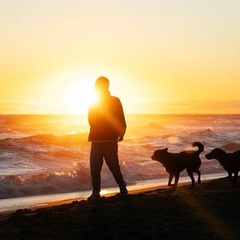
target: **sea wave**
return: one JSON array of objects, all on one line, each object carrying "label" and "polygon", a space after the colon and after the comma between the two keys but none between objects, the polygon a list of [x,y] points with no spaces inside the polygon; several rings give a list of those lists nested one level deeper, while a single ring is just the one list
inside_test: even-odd
[{"label": "sea wave", "polygon": [[[64,117],[54,116],[4,116],[0,117],[0,123],[2,126],[0,134],[0,198],[7,198],[78,191],[91,190],[91,181],[89,167],[89,158],[90,144],[87,140],[88,132],[82,127],[75,123],[80,119],[77,117],[73,117],[70,124],[67,116],[66,118],[68,122],[64,122]],[[168,148],[170,152],[179,152],[189,148],[196,149],[191,146],[193,142],[198,141],[203,143],[204,147],[204,152],[200,154],[202,161],[201,169],[202,174],[212,174],[224,171],[217,160],[206,160],[205,154],[217,147],[224,149],[226,151],[234,151],[240,149],[239,137],[240,132],[236,126],[239,126],[240,116],[185,116],[181,115],[167,116],[158,115],[144,116],[130,116],[128,120],[128,128],[123,142],[119,143],[119,153],[120,163],[124,178],[128,185],[134,184],[137,181],[166,178],[168,175],[161,164],[151,160],[151,156],[156,149]],[[104,163],[102,174],[102,187],[115,187],[116,185],[112,175]],[[182,171],[181,176],[187,176],[186,171]]]},{"label": "sea wave", "polygon": [[[20,197],[26,196],[41,195],[82,191],[91,189],[91,180],[90,176],[89,165],[77,164],[72,168],[74,169],[70,171],[60,170],[62,171],[36,173],[17,175],[9,175],[0,177],[0,199]],[[164,178],[168,176],[167,175],[163,168],[159,165],[152,162],[137,162],[121,163],[122,172],[128,185],[133,185],[136,181],[148,179]],[[103,188],[116,187],[116,183],[111,173],[105,164],[103,167],[101,184]],[[153,165],[157,165],[159,168],[158,172],[154,169],[157,169]],[[146,165],[152,165],[151,168]],[[143,168],[145,170],[143,173]]]},{"label": "sea wave", "polygon": [[51,173],[46,174],[46,173],[28,175],[24,175],[20,176],[12,175],[5,176],[0,178],[0,186],[1,184],[0,193],[0,197],[1,199],[18,197],[40,195],[44,195],[58,193],[62,193],[78,191],[84,190],[90,188],[89,181],[88,177],[83,177],[86,175],[82,169],[82,174],[70,173],[59,172]]},{"label": "sea wave", "polygon": [[220,147],[221,148],[226,151],[232,152],[236,151],[240,149],[240,143],[235,142],[232,142],[228,143]]}]

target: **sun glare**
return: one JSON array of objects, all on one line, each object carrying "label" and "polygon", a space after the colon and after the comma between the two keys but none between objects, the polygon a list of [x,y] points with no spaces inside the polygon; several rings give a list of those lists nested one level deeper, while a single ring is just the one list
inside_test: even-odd
[{"label": "sun glare", "polygon": [[66,90],[64,100],[64,104],[67,105],[69,112],[75,114],[86,114],[90,103],[94,101],[96,97],[92,82],[87,80],[80,80],[69,84],[66,88]]},{"label": "sun glare", "polygon": [[125,93],[126,89],[122,87],[122,79],[129,79],[129,77],[123,76],[116,71],[111,69],[92,65],[91,66],[71,67],[52,74],[42,79],[41,84],[38,88],[38,93],[35,97],[35,101],[39,103],[39,107],[34,111],[62,114],[81,114],[86,115],[88,111],[89,105],[97,98],[94,86],[96,81],[97,77],[103,74],[108,76],[112,80],[113,78],[113,83],[111,86],[110,92],[114,94],[118,95],[118,92]]}]

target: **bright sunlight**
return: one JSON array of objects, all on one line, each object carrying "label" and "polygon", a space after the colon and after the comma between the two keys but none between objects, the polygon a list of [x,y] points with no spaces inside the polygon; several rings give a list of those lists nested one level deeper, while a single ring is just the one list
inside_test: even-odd
[{"label": "bright sunlight", "polygon": [[71,83],[67,86],[66,87],[65,96],[64,94],[63,102],[71,113],[76,114],[86,114],[90,103],[94,100],[96,96],[93,85],[91,81],[87,79],[83,79],[83,80],[76,81],[72,83]]},{"label": "bright sunlight", "polygon": [[[34,95],[34,102],[39,103],[39,107],[35,107],[34,110],[36,112],[42,112],[66,114],[80,114],[85,115],[87,114],[90,103],[95,100],[96,96],[94,87],[97,77],[102,75],[102,73],[106,73],[106,75],[115,80],[115,82],[112,87],[118,90],[121,89],[117,83],[122,82],[118,80],[120,75],[110,68],[106,68],[92,65],[90,66],[86,66],[82,65],[84,66],[70,67],[42,78],[41,84],[38,85],[38,89],[37,94]],[[123,77],[119,79],[124,79]]]}]

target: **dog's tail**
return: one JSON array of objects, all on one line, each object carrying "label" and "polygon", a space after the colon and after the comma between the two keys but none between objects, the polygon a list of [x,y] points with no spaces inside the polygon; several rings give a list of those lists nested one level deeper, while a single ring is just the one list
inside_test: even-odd
[{"label": "dog's tail", "polygon": [[191,145],[194,147],[198,147],[198,150],[195,152],[199,154],[204,151],[204,147],[202,143],[198,142],[195,142]]}]

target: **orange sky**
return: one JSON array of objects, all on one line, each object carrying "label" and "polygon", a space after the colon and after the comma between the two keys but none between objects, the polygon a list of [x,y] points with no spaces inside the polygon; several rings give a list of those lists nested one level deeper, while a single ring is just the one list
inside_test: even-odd
[{"label": "orange sky", "polygon": [[0,31],[0,86],[1,90],[0,99],[0,113],[23,113],[27,112],[42,113],[86,113],[89,95],[91,94],[94,81],[100,75],[104,75],[109,78],[111,83],[110,88],[112,94],[120,97],[127,112],[172,113],[239,113],[240,90],[240,2],[236,0],[227,1],[223,0],[177,0],[165,1],[161,0],[143,1],[102,1],[52,0],[48,1],[30,0],[23,1],[13,0],[0,2],[0,16],[1,20]]}]

